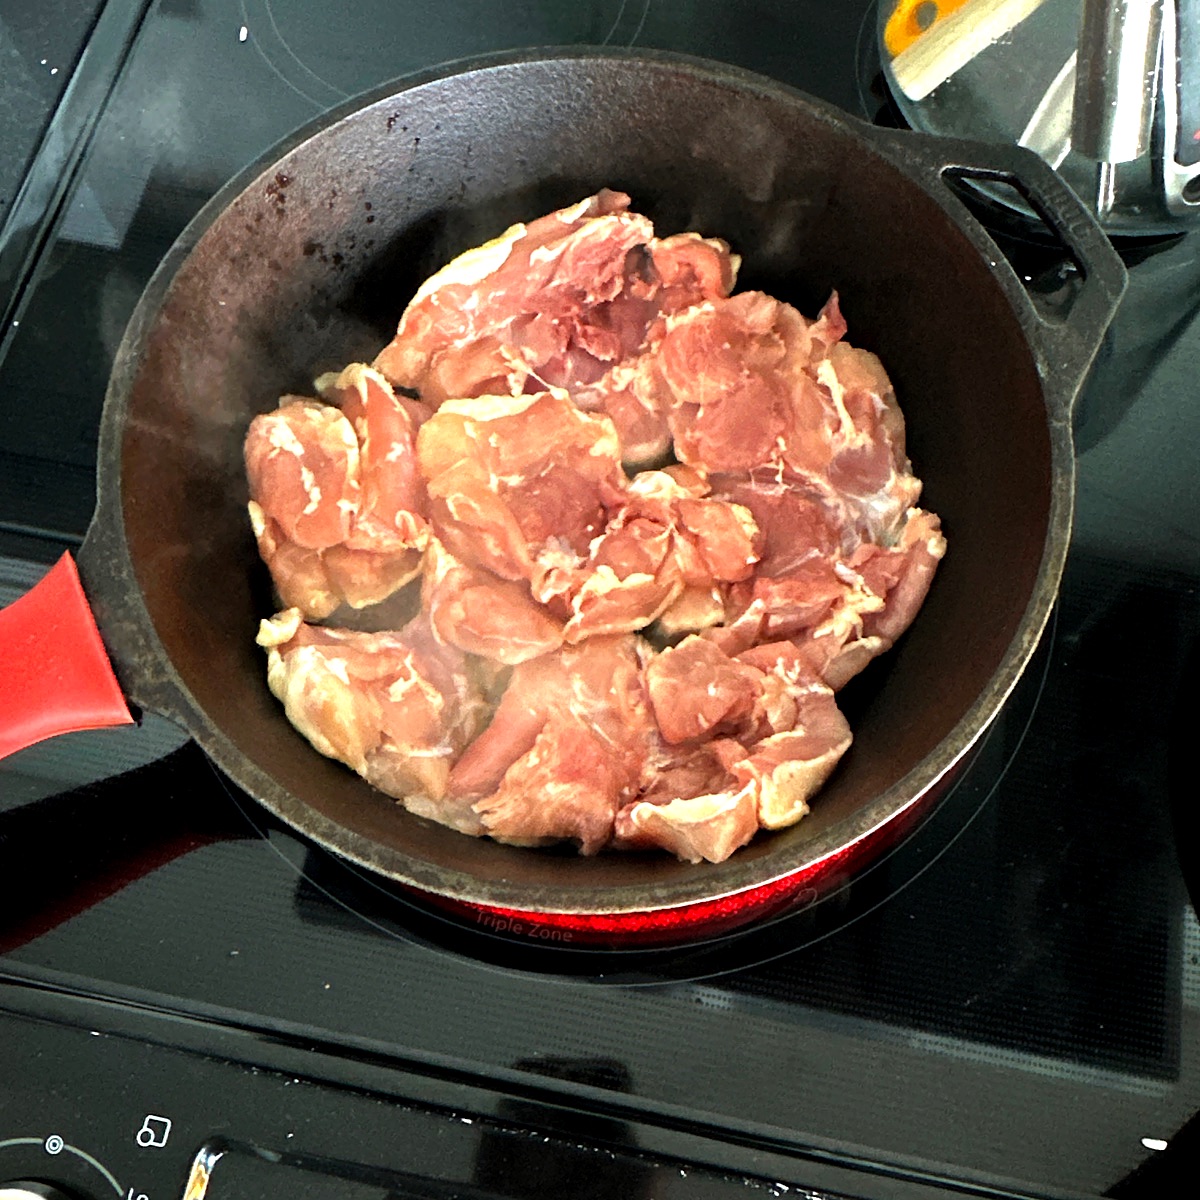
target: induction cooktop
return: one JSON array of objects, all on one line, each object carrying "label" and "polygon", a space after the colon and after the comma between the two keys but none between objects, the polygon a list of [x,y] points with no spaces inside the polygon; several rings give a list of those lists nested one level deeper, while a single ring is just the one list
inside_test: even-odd
[{"label": "induction cooktop", "polygon": [[[174,725],[150,713],[128,728],[66,735],[0,763],[0,1180],[40,1180],[74,1196],[615,1196],[835,1195],[1164,1196],[1178,1165],[1196,1167],[1194,1116],[1200,1108],[1200,940],[1195,790],[1186,777],[1197,663],[1200,510],[1192,477],[1200,425],[1200,247],[1195,234],[1122,246],[1131,285],[1075,411],[1078,514],[1059,604],[1034,661],[971,765],[914,836],[786,917],[699,944],[642,951],[536,944],[496,925],[449,919],[294,835],[232,785]],[[483,51],[552,44],[638,45],[704,55],[764,73],[875,121],[895,121],[874,62],[871,4],[616,0],[581,3],[367,0],[343,11],[308,0],[108,0],[86,18],[26,26],[0,11],[11,68],[0,82],[7,124],[0,255],[0,605],[25,592],[60,554],[81,544],[92,511],[98,422],[113,354],[142,287],[183,226],[227,179],[305,121],[384,80]],[[997,234],[1032,286],[1051,289],[1070,269],[1033,231]]]}]

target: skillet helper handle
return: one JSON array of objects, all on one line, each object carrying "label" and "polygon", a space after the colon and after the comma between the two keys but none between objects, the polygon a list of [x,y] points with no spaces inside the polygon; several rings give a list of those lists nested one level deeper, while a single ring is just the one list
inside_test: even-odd
[{"label": "skillet helper handle", "polygon": [[1080,284],[1069,311],[1062,319],[1049,319],[1039,311],[1004,254],[981,226],[977,228],[991,250],[989,258],[1016,306],[1026,314],[1025,323],[1054,413],[1066,419],[1124,292],[1127,278],[1122,260],[1086,205],[1037,153],[1014,144],[981,145],[975,142],[942,137],[932,138],[904,131],[872,129],[877,141],[896,156],[898,163],[911,173],[915,169],[960,212],[967,211],[948,184],[951,178],[1005,183],[1015,189],[1067,252],[1079,272]]},{"label": "skillet helper handle", "polygon": [[50,736],[67,732],[133,723],[133,719],[106,652],[71,555],[65,552],[56,565],[28,592],[0,612],[0,744],[0,759]]}]

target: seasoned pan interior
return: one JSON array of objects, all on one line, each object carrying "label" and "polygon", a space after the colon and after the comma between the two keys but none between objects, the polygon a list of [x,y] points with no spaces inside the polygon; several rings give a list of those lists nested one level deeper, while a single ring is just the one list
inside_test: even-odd
[{"label": "seasoned pan interior", "polygon": [[[897,806],[987,720],[975,702],[1014,662],[1052,519],[1052,450],[1041,386],[1022,328],[986,261],[938,202],[835,115],[742,77],[676,63],[582,57],[518,63],[446,77],[380,100],[313,135],[253,182],[215,218],[177,273],[140,348],[142,364],[127,398],[121,453],[121,504],[132,561],[156,632],[195,706],[192,732],[235,780],[302,831],[385,874],[461,897],[529,907],[619,909],[716,895],[775,877],[853,835]],[[721,867],[680,865],[662,856],[601,856],[593,860],[477,842],[410,816],[342,767],[319,756],[291,729],[265,685],[264,657],[252,640],[271,593],[247,523],[241,445],[249,419],[287,391],[308,392],[315,374],[378,351],[417,284],[448,257],[519,220],[539,215],[607,185],[625,190],[663,233],[692,229],[726,238],[744,258],[740,287],[761,287],[812,314],[836,286],[854,343],[878,352],[892,375],[908,422],[910,455],[926,486],[923,504],[941,515],[950,548],[923,612],[899,646],[843,692],[857,741],[805,820],[791,830],[760,839]]]}]

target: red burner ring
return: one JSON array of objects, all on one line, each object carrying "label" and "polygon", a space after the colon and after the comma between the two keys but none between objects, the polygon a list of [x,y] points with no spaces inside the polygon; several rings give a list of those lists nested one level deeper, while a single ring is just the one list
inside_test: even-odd
[{"label": "red burner ring", "polygon": [[811,905],[901,840],[959,776],[967,760],[962,760],[936,784],[885,823],[796,872],[761,885],[718,898],[667,908],[605,913],[538,911],[470,903],[413,891],[420,900],[486,932],[550,945],[633,948],[703,940],[731,932],[748,924]]}]

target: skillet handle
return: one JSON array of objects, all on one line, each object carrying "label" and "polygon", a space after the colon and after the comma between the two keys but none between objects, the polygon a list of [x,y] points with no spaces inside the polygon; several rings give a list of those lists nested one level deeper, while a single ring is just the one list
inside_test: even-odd
[{"label": "skillet handle", "polygon": [[[1118,306],[1128,280],[1122,260],[1086,205],[1036,152],[1011,144],[990,144],[870,126],[869,137],[909,174],[916,172],[925,186],[968,221],[975,241],[985,253],[1018,311],[1022,313],[1046,388],[1046,394],[1057,415],[1067,417]],[[1068,313],[1061,319],[1046,318],[1038,309],[1001,250],[949,186],[949,178],[998,182],[1014,188],[1070,255],[1082,280]]]},{"label": "skillet handle", "polygon": [[28,592],[0,612],[0,758],[56,734],[134,722],[107,655],[71,555],[65,552],[56,565]]}]

